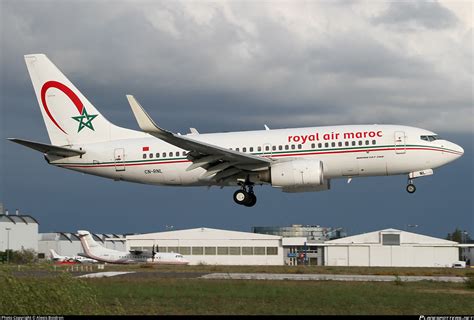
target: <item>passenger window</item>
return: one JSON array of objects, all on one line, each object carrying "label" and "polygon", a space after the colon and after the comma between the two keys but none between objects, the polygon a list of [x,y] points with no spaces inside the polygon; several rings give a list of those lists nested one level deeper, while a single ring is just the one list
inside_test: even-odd
[{"label": "passenger window", "polygon": [[325,144],[325,148],[328,148],[329,147],[329,143],[326,142]]},{"label": "passenger window", "polygon": [[279,145],[278,148],[279,150],[283,150],[283,149],[282,145]]},{"label": "passenger window", "polygon": [[372,144],[375,145],[376,144],[376,140],[372,140]]},{"label": "passenger window", "polygon": [[158,153],[156,153],[156,158],[159,158],[160,156],[160,154]]},{"label": "passenger window", "polygon": [[366,140],[365,143],[367,145],[369,145],[370,141],[369,143],[369,140]]},{"label": "passenger window", "polygon": [[185,151],[183,151],[182,154],[183,156],[187,156],[187,152]]},{"label": "passenger window", "polygon": [[175,154],[178,158],[180,154],[180,153],[178,150]]},{"label": "passenger window", "polygon": [[300,144],[298,144],[298,149],[302,149],[302,145]]},{"label": "passenger window", "polygon": [[151,158],[153,158],[153,153],[150,153],[149,156]]},{"label": "passenger window", "polygon": [[173,152],[169,152],[169,157],[173,157]]},{"label": "passenger window", "polygon": [[318,143],[318,148],[322,148],[322,143]]},{"label": "passenger window", "polygon": [[316,147],[315,143],[312,143],[311,145],[311,149],[312,147],[313,149]]},{"label": "passenger window", "polygon": [[285,145],[285,150],[289,150],[289,145]]},{"label": "passenger window", "polygon": [[335,145],[335,142],[332,142],[331,145],[333,147],[335,147],[336,143]]},{"label": "passenger window", "polygon": [[262,150],[261,146],[258,146],[257,151],[259,152],[263,151]]},{"label": "passenger window", "polygon": [[246,146],[245,148],[244,146],[242,149],[243,152],[246,152],[247,150]]},{"label": "passenger window", "polygon": [[254,148],[252,147],[250,147],[249,150],[251,152],[253,152]]},{"label": "passenger window", "polygon": [[265,150],[268,151],[270,150],[269,146],[265,146]]},{"label": "passenger window", "polygon": [[342,147],[342,142],[338,142],[338,146],[341,147]]},{"label": "passenger window", "polygon": [[355,146],[356,144],[356,142],[354,141],[352,141],[352,146]]},{"label": "passenger window", "polygon": [[143,159],[146,159],[147,157],[147,155],[145,154],[143,154]]},{"label": "passenger window", "polygon": [[361,145],[364,143],[361,141],[359,141],[358,144]]},{"label": "passenger window", "polygon": [[295,149],[295,145],[291,145],[291,149],[294,150]]},{"label": "passenger window", "polygon": [[345,146],[349,146],[349,142],[347,141],[345,141]]},{"label": "passenger window", "polygon": [[275,151],[276,151],[276,146],[272,146],[272,150]]},{"label": "passenger window", "polygon": [[166,153],[164,151],[162,154],[163,158],[166,158]]}]

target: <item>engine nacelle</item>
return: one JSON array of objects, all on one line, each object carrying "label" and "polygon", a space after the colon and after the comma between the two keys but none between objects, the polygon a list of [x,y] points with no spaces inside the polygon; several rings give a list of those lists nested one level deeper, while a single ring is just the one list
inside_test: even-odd
[{"label": "engine nacelle", "polygon": [[292,187],[316,187],[325,184],[324,177],[323,162],[319,160],[308,160],[302,159],[300,160],[295,160],[276,163],[271,166],[270,171],[271,182],[272,186],[285,188]]}]

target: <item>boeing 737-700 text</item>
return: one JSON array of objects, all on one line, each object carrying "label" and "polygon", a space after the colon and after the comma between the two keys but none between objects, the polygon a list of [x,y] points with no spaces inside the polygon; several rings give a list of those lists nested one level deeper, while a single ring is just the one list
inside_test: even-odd
[{"label": "boeing 737-700 text", "polygon": [[330,190],[330,179],[371,176],[408,175],[407,192],[412,193],[416,191],[413,179],[432,174],[434,169],[449,163],[462,156],[464,151],[460,146],[441,138],[431,131],[402,125],[349,125],[282,129],[253,131],[201,134],[193,127],[190,133],[182,136],[158,127],[133,96],[126,95],[141,131],[136,131],[116,126],[108,121],[44,54],[25,55],[26,63],[51,143],[47,144],[19,139],[9,140],[42,152],[49,163],[56,166],[112,179],[148,184],[172,186],[240,186],[234,194],[234,202],[249,207],[254,206],[257,200],[253,186],[268,184],[285,192],[308,192]]}]

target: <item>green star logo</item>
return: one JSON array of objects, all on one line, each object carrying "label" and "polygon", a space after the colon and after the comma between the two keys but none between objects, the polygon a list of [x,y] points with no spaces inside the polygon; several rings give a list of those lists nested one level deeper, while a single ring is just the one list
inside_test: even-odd
[{"label": "green star logo", "polygon": [[96,118],[99,115],[89,115],[84,107],[81,115],[73,117],[71,118],[79,122],[78,132],[79,132],[85,127],[87,127],[93,131],[95,131],[95,130],[92,124],[92,120]]}]

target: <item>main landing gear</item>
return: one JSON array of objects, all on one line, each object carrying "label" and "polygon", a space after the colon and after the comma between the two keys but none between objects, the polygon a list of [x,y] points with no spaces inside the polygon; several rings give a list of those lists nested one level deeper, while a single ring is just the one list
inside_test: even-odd
[{"label": "main landing gear", "polygon": [[246,182],[241,185],[241,189],[236,191],[233,196],[234,200],[237,204],[246,206],[247,207],[251,207],[255,205],[257,201],[256,195],[254,194],[253,187],[253,183],[249,182],[247,178]]},{"label": "main landing gear", "polygon": [[408,179],[408,184],[406,188],[407,192],[411,194],[415,192],[416,190],[416,188],[414,184],[413,183],[413,179],[408,178],[410,179]]}]

